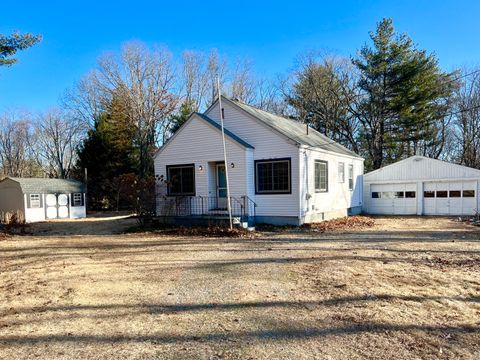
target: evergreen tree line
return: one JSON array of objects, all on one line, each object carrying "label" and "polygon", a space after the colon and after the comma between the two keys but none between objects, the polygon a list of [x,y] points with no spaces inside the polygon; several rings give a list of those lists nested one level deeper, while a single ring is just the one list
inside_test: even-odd
[{"label": "evergreen tree line", "polygon": [[[106,54],[99,59],[96,67],[64,95],[60,109],[31,120],[4,120],[10,117],[4,114],[0,134],[0,150],[9,146],[12,160],[0,160],[4,175],[10,175],[20,169],[26,174],[36,172],[55,177],[84,177],[84,169],[88,169],[89,204],[94,208],[120,209],[132,203],[121,197],[136,183],[153,175],[153,154],[188,118],[192,112],[205,110],[217,97],[216,80],[220,79],[223,93],[246,103],[305,123],[364,157],[366,172],[415,154],[438,158],[480,168],[480,69],[460,69],[448,72],[442,69],[436,56],[418,47],[408,35],[396,32],[391,19],[383,19],[370,34],[370,42],[359,49],[354,56],[347,58],[319,52],[310,52],[300,57],[292,71],[271,79],[256,75],[252,63],[241,59],[231,64],[215,50],[208,55],[198,52],[184,51],[181,62],[177,64],[168,50],[160,47],[150,48],[140,42],[127,43],[119,54]],[[2,135],[10,127],[19,133],[17,144],[32,144],[24,156],[16,157],[15,144],[2,144]],[[40,123],[53,131],[37,131],[38,136],[51,134],[35,144],[28,140],[29,123],[33,134]],[[53,147],[50,155],[38,156],[47,147]],[[48,141],[61,145],[49,146]],[[46,123],[45,118],[57,119]],[[11,166],[18,159],[19,164]]]}]

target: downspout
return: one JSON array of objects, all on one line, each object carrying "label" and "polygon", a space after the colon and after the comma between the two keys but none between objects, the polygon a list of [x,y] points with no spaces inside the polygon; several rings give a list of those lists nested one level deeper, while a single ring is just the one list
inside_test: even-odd
[{"label": "downspout", "polygon": [[[305,170],[304,174],[305,178],[305,193],[306,209],[305,213],[303,213],[303,219],[309,211],[310,209],[310,199],[311,197],[309,189],[309,167],[307,151],[303,149],[304,160],[305,166],[304,164]],[[301,209],[302,213],[304,209]]]}]

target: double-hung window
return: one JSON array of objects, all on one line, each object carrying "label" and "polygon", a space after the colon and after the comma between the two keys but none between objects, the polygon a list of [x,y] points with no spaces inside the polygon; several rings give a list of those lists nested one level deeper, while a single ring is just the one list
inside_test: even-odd
[{"label": "double-hung window", "polygon": [[324,161],[319,160],[315,160],[315,170],[314,174],[315,178],[315,192],[328,192],[328,163]]},{"label": "double-hung window", "polygon": [[29,202],[30,208],[41,208],[41,201],[40,194],[30,194],[29,197]]},{"label": "double-hung window", "polygon": [[345,181],[345,163],[343,162],[339,162],[338,167],[338,178],[340,183],[344,183]]},{"label": "double-hung window", "polygon": [[354,187],[354,168],[352,164],[351,163],[348,167],[348,171],[349,189],[351,191],[353,191]]},{"label": "double-hung window", "polygon": [[286,159],[257,160],[255,160],[255,188],[256,194],[282,194],[291,193],[291,158]]},{"label": "double-hung window", "polygon": [[188,164],[186,165],[171,165],[167,166],[167,176],[169,185],[168,190],[168,194],[174,196],[195,196],[195,168],[194,164]]},{"label": "double-hung window", "polygon": [[71,203],[73,207],[83,206],[83,194],[81,193],[73,193]]}]

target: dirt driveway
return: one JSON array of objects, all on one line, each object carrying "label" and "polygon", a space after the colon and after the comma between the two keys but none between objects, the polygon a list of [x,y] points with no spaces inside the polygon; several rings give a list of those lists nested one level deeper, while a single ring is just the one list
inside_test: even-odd
[{"label": "dirt driveway", "polygon": [[[317,234],[297,233],[262,235],[253,239],[172,238],[143,234],[117,235],[55,235],[62,227],[55,227],[36,236],[15,237],[0,241],[0,358],[5,359],[183,359],[276,359],[339,359],[374,358],[429,359],[480,359],[480,236],[477,230],[447,219],[395,219],[377,219],[379,226],[368,231]],[[127,225],[120,221],[114,228]]]}]

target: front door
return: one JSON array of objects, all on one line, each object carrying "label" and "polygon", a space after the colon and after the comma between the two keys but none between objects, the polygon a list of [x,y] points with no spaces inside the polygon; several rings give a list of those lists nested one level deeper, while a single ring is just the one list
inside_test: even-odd
[{"label": "front door", "polygon": [[220,209],[226,209],[227,207],[227,186],[225,166],[224,164],[217,164],[216,167],[216,175],[217,173],[216,180],[217,178],[216,185],[216,194],[217,208]]}]

